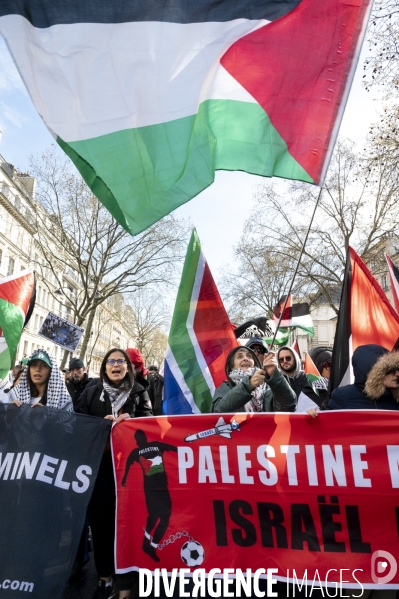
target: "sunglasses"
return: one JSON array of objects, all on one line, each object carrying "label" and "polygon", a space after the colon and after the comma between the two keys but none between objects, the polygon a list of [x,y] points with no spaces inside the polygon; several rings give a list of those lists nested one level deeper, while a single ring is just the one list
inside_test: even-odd
[{"label": "sunglasses", "polygon": [[261,347],[257,348],[251,348],[254,353],[259,354],[266,354],[266,350],[264,348],[260,348]]},{"label": "sunglasses", "polygon": [[393,367],[387,371],[385,375],[394,374],[399,371],[399,368]]},{"label": "sunglasses", "polygon": [[292,357],[288,356],[289,357],[283,357],[279,358],[279,362],[282,363],[285,361],[289,363],[290,362],[292,361]]},{"label": "sunglasses", "polygon": [[126,363],[126,360],[124,359],[108,359],[106,363],[112,366],[117,365],[122,365]]}]

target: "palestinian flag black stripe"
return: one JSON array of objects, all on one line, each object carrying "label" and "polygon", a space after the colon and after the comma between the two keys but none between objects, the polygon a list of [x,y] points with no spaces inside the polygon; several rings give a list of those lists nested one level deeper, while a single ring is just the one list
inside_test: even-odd
[{"label": "palestinian flag black stripe", "polygon": [[229,0],[222,0],[218,2],[206,0],[166,0],[161,2],[157,0],[33,0],[27,2],[23,0],[3,0],[0,4],[0,16],[11,15],[20,15],[37,28],[46,28],[61,24],[92,23],[113,24],[148,21],[187,24],[191,23],[220,22],[232,21],[237,19],[273,21],[287,14],[297,6],[301,0],[249,0],[245,1]]},{"label": "palestinian flag black stripe", "polygon": [[217,170],[239,170],[263,176],[275,176],[319,184],[324,178],[358,57],[372,0],[345,1],[339,0],[139,0],[1,0],[0,5],[0,28],[36,108],[54,137],[74,163],[91,189],[118,221],[133,235],[143,230],[211,185]]}]

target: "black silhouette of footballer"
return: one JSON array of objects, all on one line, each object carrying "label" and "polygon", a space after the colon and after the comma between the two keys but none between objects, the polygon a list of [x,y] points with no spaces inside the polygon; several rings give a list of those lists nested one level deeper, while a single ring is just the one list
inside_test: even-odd
[{"label": "black silhouette of footballer", "polygon": [[[163,455],[164,451],[173,451],[177,453],[177,448],[169,444],[157,441],[149,442],[143,430],[138,429],[134,435],[138,447],[131,452],[127,459],[124,476],[121,484],[125,486],[130,467],[137,461],[141,466],[144,478],[144,488],[145,498],[148,514],[142,548],[153,560],[159,562],[160,560],[156,553],[156,548],[168,528],[172,508],[172,504],[168,486],[167,476],[164,468]],[[151,532],[154,528],[154,533],[151,538]]]}]

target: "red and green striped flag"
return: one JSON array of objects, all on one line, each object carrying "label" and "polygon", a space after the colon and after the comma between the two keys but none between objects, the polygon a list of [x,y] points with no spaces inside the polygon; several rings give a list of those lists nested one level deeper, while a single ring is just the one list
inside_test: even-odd
[{"label": "red and green striped flag", "polygon": [[165,359],[164,378],[164,414],[175,414],[207,413],[216,387],[226,378],[224,369],[226,358],[231,349],[238,345],[233,329],[204,255],[196,231],[193,230],[189,244],[176,300]]},{"label": "red and green striped flag", "polygon": [[0,2],[0,29],[37,109],[55,139],[72,160],[94,193],[126,230],[136,235],[213,183],[216,170],[239,170],[268,177],[275,176],[318,184],[323,181],[336,138],[358,58],[372,2],[368,0],[165,0],[152,2],[95,0],[10,0]]},{"label": "red and green striped flag", "polygon": [[4,378],[10,370],[13,359],[14,359],[23,328],[27,323],[33,311],[35,300],[35,276],[34,271],[30,270],[7,277],[0,282],[0,378]]},{"label": "red and green striped flag", "polygon": [[312,359],[310,358],[309,354],[305,354],[304,370],[310,384],[317,395],[319,396],[318,389],[322,389],[327,390],[327,384],[325,383],[325,379],[321,375],[314,363]]}]

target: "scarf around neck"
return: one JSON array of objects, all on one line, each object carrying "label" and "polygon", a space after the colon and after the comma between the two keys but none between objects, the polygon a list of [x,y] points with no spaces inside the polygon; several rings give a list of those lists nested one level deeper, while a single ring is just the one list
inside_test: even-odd
[{"label": "scarf around neck", "polygon": [[[263,383],[254,389],[251,394],[253,398],[243,406],[246,412],[263,412],[263,402],[267,387],[267,383]],[[245,377],[252,377],[255,372],[261,369],[254,367],[246,371],[237,368],[230,371],[229,377],[234,383],[236,385],[242,382]]]},{"label": "scarf around neck", "polygon": [[126,402],[133,388],[125,381],[117,387],[111,385],[105,381],[103,381],[103,389],[108,394],[111,404],[112,414],[116,419],[118,416],[118,412],[123,406]]}]

